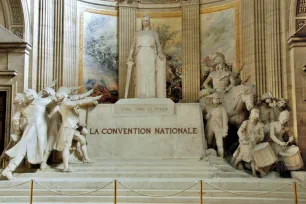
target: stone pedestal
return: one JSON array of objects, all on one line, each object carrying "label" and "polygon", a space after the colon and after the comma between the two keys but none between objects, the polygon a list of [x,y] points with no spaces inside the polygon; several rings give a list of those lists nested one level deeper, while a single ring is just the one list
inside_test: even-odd
[{"label": "stone pedestal", "polygon": [[90,156],[94,158],[200,158],[206,145],[205,141],[202,115],[202,111],[199,104],[175,104],[169,99],[123,99],[114,104],[102,104],[88,110],[86,115],[86,119],[90,133],[87,138]]}]

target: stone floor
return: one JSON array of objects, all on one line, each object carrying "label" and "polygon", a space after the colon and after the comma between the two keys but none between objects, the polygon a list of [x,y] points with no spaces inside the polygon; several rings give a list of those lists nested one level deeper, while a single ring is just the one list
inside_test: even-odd
[{"label": "stone floor", "polygon": [[[114,183],[112,183],[104,189],[98,191],[88,195],[75,195],[93,191],[117,179],[117,203],[121,204],[132,203],[139,204],[146,203],[157,204],[166,203],[171,204],[178,203],[182,204],[189,203],[200,203],[200,183],[195,184],[199,180],[203,180],[203,203],[208,204],[215,203],[256,204],[260,203],[269,204],[287,204],[294,203],[292,180],[278,178],[271,174],[264,178],[253,178],[247,173],[235,170],[222,159],[215,157],[209,157],[201,161],[197,160],[179,160],[169,159],[159,160],[129,159],[99,160],[92,164],[88,164],[76,163],[72,164],[73,172],[69,173],[61,173],[62,165],[56,166],[44,171],[21,173],[15,173],[16,180],[12,181],[0,180],[0,203],[8,204],[11,203],[29,203],[30,183],[25,184],[11,189],[6,188],[33,179],[38,183],[34,183],[34,192],[33,203],[39,204],[84,203],[96,204],[97,203],[102,203],[106,204],[113,203],[114,195]],[[157,195],[164,195],[173,194],[181,191],[193,185],[195,185],[188,190],[172,196],[166,197],[149,197],[137,194],[126,188],[127,187],[142,194]],[[306,203],[306,191],[298,186],[298,191],[299,203]],[[60,195],[43,187],[62,192],[64,194],[72,194],[75,196]],[[288,185],[278,191],[259,195],[255,194],[262,193],[282,187]],[[253,195],[238,195],[232,193],[244,193]]]}]

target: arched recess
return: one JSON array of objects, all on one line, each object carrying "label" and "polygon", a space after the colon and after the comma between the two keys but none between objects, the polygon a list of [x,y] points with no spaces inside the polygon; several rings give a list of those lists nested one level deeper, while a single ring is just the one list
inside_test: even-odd
[{"label": "arched recess", "polygon": [[28,3],[30,3],[26,0],[0,0],[1,5],[3,8],[3,14],[5,22],[5,27],[17,36],[23,39],[27,42],[29,42],[30,36],[30,12]]}]

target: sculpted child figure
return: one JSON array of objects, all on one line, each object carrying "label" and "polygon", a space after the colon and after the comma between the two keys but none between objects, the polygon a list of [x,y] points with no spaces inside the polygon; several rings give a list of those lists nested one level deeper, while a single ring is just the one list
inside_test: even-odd
[{"label": "sculpted child figure", "polygon": [[94,105],[98,104],[97,100],[99,100],[102,96],[94,97],[88,97],[83,99],[77,100],[71,100],[68,95],[65,91],[60,91],[56,93],[56,99],[60,104],[52,113],[51,115],[58,111],[59,111],[62,117],[62,122],[54,148],[55,150],[62,151],[62,155],[64,164],[64,172],[70,172],[69,163],[68,164],[69,156],[69,150],[72,144],[73,139],[78,141],[81,145],[81,150],[84,158],[83,162],[87,163],[92,162],[88,155],[86,138],[76,130],[80,121],[79,118],[79,106]]},{"label": "sculpted child figure", "polygon": [[250,115],[250,119],[243,122],[241,126],[238,131],[239,141],[240,145],[236,151],[237,156],[236,160],[234,164],[235,168],[241,161],[250,162],[251,162],[251,164],[253,176],[256,176],[256,171],[260,172],[261,176],[265,176],[265,172],[257,167],[253,159],[252,152],[253,148],[264,139],[264,128],[263,124],[259,121],[259,110],[257,109],[252,109]]},{"label": "sculpted child figure", "polygon": [[215,138],[217,147],[218,154],[220,157],[224,157],[223,138],[227,136],[228,132],[228,118],[227,113],[225,109],[222,105],[222,102],[221,97],[217,92],[207,97],[212,98],[212,100],[213,108],[210,113],[208,113],[205,117],[207,121],[207,125],[206,129],[207,139],[208,146],[211,147],[213,142],[214,137]]}]

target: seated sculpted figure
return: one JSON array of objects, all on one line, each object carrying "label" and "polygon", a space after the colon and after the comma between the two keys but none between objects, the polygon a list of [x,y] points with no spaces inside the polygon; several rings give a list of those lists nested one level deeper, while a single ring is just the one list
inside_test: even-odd
[{"label": "seated sculpted figure", "polygon": [[[280,113],[280,115],[278,121],[275,121],[270,124],[270,127],[269,136],[272,141],[271,147],[275,152],[276,155],[279,155],[279,153],[285,150],[289,143],[293,142],[294,140],[293,136],[291,134],[290,136],[289,127],[289,113],[288,111],[284,111]],[[284,136],[289,136],[289,137],[288,141],[285,141]]]},{"label": "seated sculpted figure", "polygon": [[87,163],[91,161],[88,154],[87,147],[87,143],[86,139],[80,132],[76,130],[80,122],[79,117],[79,106],[94,105],[98,104],[97,100],[99,100],[102,96],[94,97],[88,97],[83,99],[77,100],[71,100],[68,95],[65,91],[61,92],[56,92],[56,99],[60,104],[60,106],[52,112],[51,116],[58,111],[62,117],[62,122],[54,148],[55,150],[62,151],[62,155],[64,164],[64,172],[70,172],[69,163],[68,164],[69,156],[69,150],[72,144],[72,139],[76,140],[81,143],[81,148],[84,158],[83,162]]},{"label": "seated sculpted figure", "polygon": [[12,173],[19,165],[22,161],[26,155],[29,163],[34,164],[41,164],[43,160],[43,155],[47,145],[47,127],[46,114],[45,110],[47,105],[53,101],[51,97],[42,98],[38,97],[38,95],[33,89],[28,89],[24,91],[25,96],[27,105],[22,111],[22,115],[27,121],[22,134],[21,138],[17,144],[12,148],[5,152],[11,159],[7,167],[2,171],[2,175],[10,179],[14,179]]},{"label": "seated sculpted figure", "polygon": [[263,128],[264,128],[263,124],[259,121],[259,110],[257,109],[252,109],[250,115],[250,119],[243,122],[241,126],[238,131],[239,141],[240,144],[234,155],[236,158],[234,165],[236,167],[242,161],[247,162],[251,162],[251,164],[253,176],[256,176],[256,171],[260,172],[261,176],[265,176],[265,172],[257,167],[253,159],[252,152],[253,148],[259,143],[263,141],[264,137],[264,132]]},{"label": "seated sculpted figure", "polygon": [[[232,75],[227,66],[224,55],[220,53],[216,53],[212,61],[213,67],[215,67],[215,71],[211,72],[203,84],[202,87],[203,88],[200,93],[200,97],[204,97],[215,92],[219,92],[223,94],[223,93],[228,91],[232,89],[235,85],[235,80]],[[212,83],[212,88],[210,85],[211,81]]]},{"label": "seated sculpted figure", "polygon": [[215,93],[207,97],[212,98],[212,103],[214,107],[212,108],[211,112],[206,115],[205,117],[207,121],[207,125],[206,129],[207,139],[208,146],[211,147],[213,142],[214,137],[215,138],[217,147],[218,154],[220,157],[224,157],[223,138],[227,136],[228,132],[228,118],[227,113],[225,109],[222,105],[222,101],[221,96],[217,93]]},{"label": "seated sculpted figure", "polygon": [[166,98],[166,59],[161,46],[158,35],[155,31],[151,30],[150,22],[150,18],[147,14],[142,17],[142,29],[135,34],[135,38],[129,53],[128,62],[128,72],[125,95],[125,99],[127,96],[128,90],[131,73],[132,65],[136,63],[135,78],[135,98]]}]

